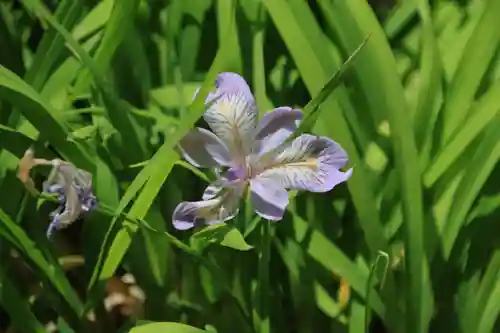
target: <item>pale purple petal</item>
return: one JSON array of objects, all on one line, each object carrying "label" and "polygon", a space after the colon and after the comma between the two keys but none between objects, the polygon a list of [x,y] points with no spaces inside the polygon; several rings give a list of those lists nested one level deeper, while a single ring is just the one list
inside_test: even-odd
[{"label": "pale purple petal", "polygon": [[290,145],[282,152],[270,160],[266,162],[265,170],[259,176],[273,179],[281,184],[286,189],[307,190],[313,192],[326,192],[331,190],[338,184],[346,181],[352,175],[352,169],[345,172],[338,170],[346,166],[348,159],[346,152],[342,149],[338,143],[326,137],[320,137],[307,134],[303,134],[292,141]]},{"label": "pale purple petal", "polygon": [[277,147],[285,141],[298,127],[299,123],[302,118],[302,112],[297,109],[293,109],[289,107],[279,107],[265,114],[260,121],[258,125],[253,148],[253,153],[259,155],[266,153]]},{"label": "pale purple petal", "polygon": [[264,177],[256,177],[250,181],[251,200],[253,207],[257,214],[266,219],[271,220],[281,220],[289,202],[288,194],[285,188],[278,182],[272,179]]},{"label": "pale purple petal", "polygon": [[230,158],[229,153],[225,145],[218,137],[208,130],[201,128],[195,128],[186,134],[180,143],[180,148],[184,158],[193,165],[197,167],[212,167],[228,165]]},{"label": "pale purple petal", "polygon": [[220,200],[216,199],[211,199],[213,200],[190,202],[183,202],[179,204],[176,208],[173,213],[173,224],[176,229],[181,230],[187,230],[194,227],[196,223],[200,220],[204,219],[209,214],[214,214],[214,212],[220,204]]},{"label": "pale purple petal", "polygon": [[220,186],[220,182],[217,182],[210,184],[205,190],[202,197],[202,200],[206,201],[214,198],[218,195],[223,188],[224,187]]},{"label": "pale purple petal", "polygon": [[52,218],[52,221],[49,225],[47,232],[47,237],[49,238],[53,235],[54,231],[60,229],[65,228],[77,220],[80,216],[82,212],[82,204],[79,199],[76,187],[74,185],[70,185],[65,189],[64,198],[64,203],[55,211],[51,214]]},{"label": "pale purple petal", "polygon": [[[213,195],[222,194],[216,197],[212,197],[212,199],[193,202],[181,202],[176,208],[173,213],[173,224],[176,229],[181,230],[186,230],[192,228],[196,225],[201,224],[213,224],[222,223],[231,219],[239,212],[239,204],[243,191],[243,187],[234,187],[227,189],[222,193],[214,187],[212,188],[208,187],[204,196],[209,197]],[[217,194],[213,194],[215,190]]]},{"label": "pale purple petal", "polygon": [[215,95],[224,94],[242,94],[244,98],[250,103],[255,104],[255,100],[250,88],[244,78],[240,75],[236,73],[230,72],[223,72],[218,75],[215,82],[216,91]]},{"label": "pale purple petal", "polygon": [[[244,95],[245,99],[254,104],[255,104],[255,100],[250,88],[247,83],[242,76],[236,73],[230,72],[223,72],[218,74],[214,84],[216,91],[214,92],[209,92],[206,99],[206,104],[212,100],[216,97],[223,94],[237,94],[241,93]],[[193,98],[194,99],[199,92],[200,88],[196,88]]]},{"label": "pale purple petal", "polygon": [[214,133],[225,143],[234,160],[239,163],[243,162],[244,157],[250,152],[251,146],[256,129],[258,120],[258,112],[255,100],[245,80],[239,75],[235,73],[221,73],[217,78],[215,83],[216,89],[214,96],[220,97],[207,109],[203,117]]}]

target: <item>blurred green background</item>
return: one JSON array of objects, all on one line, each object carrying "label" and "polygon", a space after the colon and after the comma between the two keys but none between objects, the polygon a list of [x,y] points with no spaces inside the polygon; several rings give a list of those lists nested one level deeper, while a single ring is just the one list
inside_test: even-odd
[{"label": "blurred green background", "polygon": [[[402,0],[398,2],[357,0],[59,0],[0,0],[0,332],[153,332],[190,333],[347,332],[351,333],[500,332],[500,166],[500,131],[499,0]],[[201,101],[191,104],[195,88],[212,85],[217,72],[238,71],[250,84],[262,113],[283,104],[302,108],[312,100],[321,102],[313,132],[337,140],[348,152],[354,172],[350,181],[325,194],[298,193],[290,205],[285,219],[272,225],[272,238],[262,237],[266,224],[254,215],[248,203],[228,226],[181,232],[173,230],[170,214],[181,200],[197,200],[214,174],[209,170],[195,170],[180,159],[175,146],[190,127],[203,126]],[[45,232],[56,204],[31,195],[16,176],[21,156],[31,146],[39,158],[62,158],[93,174],[93,187],[100,204],[100,209],[47,239]],[[337,89],[321,90],[343,63],[366,39],[366,43],[348,66]],[[38,167],[31,173],[38,189],[50,170]],[[318,98],[320,91],[327,92],[326,99]],[[269,240],[270,251],[261,251]]]}]

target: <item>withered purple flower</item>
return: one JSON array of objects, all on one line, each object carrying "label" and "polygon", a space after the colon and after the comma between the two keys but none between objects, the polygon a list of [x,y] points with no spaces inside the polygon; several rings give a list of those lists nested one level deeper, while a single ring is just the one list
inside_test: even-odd
[{"label": "withered purple flower", "polygon": [[81,215],[92,210],[96,207],[97,203],[96,199],[92,191],[92,177],[90,173],[76,168],[71,164],[67,162],[56,159],[49,162],[53,165],[50,175],[43,185],[43,191],[49,194],[57,194],[60,205],[58,209],[51,213],[52,220],[47,231],[47,237],[50,238],[55,230],[66,227],[77,220]]},{"label": "withered purple flower", "polygon": [[217,98],[208,108],[203,117],[212,131],[201,128],[196,128],[189,132],[179,143],[184,158],[194,166],[213,168],[217,170],[218,178],[216,182],[208,186],[202,197],[202,201],[179,203],[173,214],[174,227],[181,230],[189,229],[200,223],[210,224],[219,223],[232,219],[238,212],[239,203],[246,190],[249,189],[252,205],[258,215],[269,220],[281,220],[289,202],[287,190],[305,190],[313,192],[327,192],[350,177],[352,169],[342,173],[340,169],[346,166],[348,158],[344,150],[334,141],[326,137],[303,134],[292,140],[277,152],[276,150],[297,128],[302,116],[302,111],[288,107],[279,107],[265,114],[260,121],[254,97],[244,79],[236,73],[220,73],[215,82],[216,92],[208,94],[207,103]]}]

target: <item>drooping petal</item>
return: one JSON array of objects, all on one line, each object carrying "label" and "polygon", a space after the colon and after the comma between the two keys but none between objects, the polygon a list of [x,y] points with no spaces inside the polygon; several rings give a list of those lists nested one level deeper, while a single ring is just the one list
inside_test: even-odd
[{"label": "drooping petal", "polygon": [[225,143],[232,157],[238,162],[242,162],[244,156],[250,152],[251,146],[257,125],[258,119],[258,112],[254,98],[247,84],[243,78],[235,73],[222,73],[217,77],[216,84],[216,91],[214,96],[219,97],[214,103],[210,105],[203,117],[214,133]]},{"label": "drooping petal", "polygon": [[173,213],[173,224],[176,229],[181,230],[187,230],[193,228],[198,221],[199,220],[204,219],[206,215],[211,214],[211,216],[220,204],[220,200],[216,199],[211,199],[213,200],[190,202],[181,202],[176,208]]},{"label": "drooping petal", "polygon": [[193,165],[197,167],[209,167],[224,166],[228,164],[230,160],[230,156],[228,150],[222,141],[218,137],[208,130],[201,128],[195,128],[186,134],[179,145],[184,158]]},{"label": "drooping petal", "polygon": [[51,162],[53,167],[49,176],[43,185],[44,191],[50,193],[57,194],[61,205],[58,210],[52,213],[52,221],[47,231],[47,236],[50,237],[55,230],[66,227],[74,222],[80,217],[82,213],[87,212],[94,208],[97,204],[96,199],[92,192],[92,181],[91,174],[83,170],[78,169],[71,164],[67,162],[55,159]]},{"label": "drooping petal", "polygon": [[204,198],[212,197],[212,199],[193,202],[181,202],[176,208],[173,213],[173,224],[176,229],[181,230],[187,230],[192,228],[199,223],[210,224],[222,223],[231,219],[239,212],[239,202],[243,192],[243,187],[234,187],[227,189],[219,196],[213,197],[213,191],[220,193],[214,186],[209,191],[208,187]]},{"label": "drooping petal", "polygon": [[78,196],[82,206],[82,210],[85,212],[89,212],[97,207],[97,199],[93,193],[92,182],[92,174],[84,170],[78,169],[74,177],[74,184],[77,190]]},{"label": "drooping petal", "polygon": [[271,220],[281,220],[289,202],[288,194],[285,188],[278,182],[270,178],[264,177],[256,177],[250,181],[250,192],[252,205],[257,214],[266,219]]},{"label": "drooping petal", "polygon": [[47,237],[50,238],[55,230],[64,228],[68,226],[77,220],[80,216],[82,212],[82,205],[78,196],[77,190],[75,186],[72,185],[65,189],[64,198],[64,204],[62,205],[63,209],[60,208],[53,213],[53,218],[51,222],[47,231]]},{"label": "drooping petal", "polygon": [[259,176],[273,179],[278,182],[284,187],[288,189],[306,190],[314,192],[325,192],[329,191],[338,184],[346,181],[352,175],[352,168],[346,172],[338,170],[347,164],[348,158],[346,152],[342,149],[338,143],[326,137],[320,137],[307,134],[303,134],[292,141],[290,145],[279,154],[266,162],[264,171]]},{"label": "drooping petal", "polygon": [[253,154],[261,155],[268,152],[277,147],[287,139],[297,128],[302,117],[302,112],[297,109],[293,109],[289,107],[279,107],[265,114],[264,115],[258,124],[257,131],[255,138],[253,149]]},{"label": "drooping petal", "polygon": [[202,197],[202,200],[206,201],[215,198],[223,189],[223,188],[219,182],[215,182],[215,183],[210,184],[205,190]]}]

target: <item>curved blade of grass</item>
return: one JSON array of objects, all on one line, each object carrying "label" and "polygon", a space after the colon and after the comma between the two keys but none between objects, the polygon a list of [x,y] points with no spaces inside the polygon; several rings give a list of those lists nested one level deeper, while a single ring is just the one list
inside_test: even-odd
[{"label": "curved blade of grass", "polygon": [[[499,296],[491,292],[494,290],[500,275],[500,250],[496,250],[493,254],[480,283],[479,288],[475,289],[475,294],[471,300],[466,304],[463,314],[465,317],[463,320],[464,325],[463,329],[468,332],[481,332],[480,326],[484,325],[483,321],[495,322],[498,316],[498,311],[495,317],[491,317],[491,314],[486,311],[490,304],[492,299]],[[490,330],[482,332],[491,332],[492,326]]]},{"label": "curved blade of grass", "polygon": [[480,320],[477,332],[480,333],[486,333],[493,332],[495,325],[498,321],[498,318],[500,314],[500,280],[497,275],[495,284],[489,292],[489,297],[488,299]]},{"label": "curved blade of grass", "polygon": [[391,137],[395,159],[395,167],[399,172],[403,206],[408,269],[406,277],[408,281],[406,299],[406,332],[422,333],[427,331],[427,326],[430,320],[424,307],[428,306],[431,299],[428,295],[431,291],[428,280],[423,271],[426,264],[424,246],[424,222],[422,196],[420,177],[419,158],[413,133],[412,121],[408,112],[408,107],[396,66],[395,60],[383,30],[368,3],[363,0],[354,0],[347,2],[330,2],[330,6],[326,6],[326,2],[321,2],[325,10],[329,9],[337,21],[335,28],[345,49],[352,51],[368,32],[372,34],[371,39],[354,68],[358,82],[368,101],[371,113],[379,112],[385,110],[390,127]]},{"label": "curved blade of grass", "polygon": [[[202,33],[207,11],[212,7],[212,1],[208,0],[196,1],[193,0],[189,1],[180,1],[183,7],[184,14],[194,19],[192,22],[183,22],[182,28],[179,34],[180,45],[179,56],[182,60],[181,64],[182,74],[185,77],[191,77],[196,68],[198,55],[199,55],[202,42]],[[196,2],[196,6],[192,4]]]},{"label": "curved blade of grass", "polygon": [[[324,112],[322,118],[330,124],[329,130],[348,152],[349,158],[356,168],[348,184],[356,208],[365,233],[366,240],[373,253],[380,249],[385,249],[387,244],[382,226],[378,218],[379,214],[375,203],[375,199],[371,189],[367,187],[364,175],[365,171],[363,166],[361,157],[357,154],[357,150],[347,124],[343,116],[338,103],[331,95],[325,102],[323,107],[328,110],[328,116]],[[281,0],[265,0],[263,2],[269,13],[272,20],[290,52],[311,95],[316,96],[322,88],[322,82],[327,82],[330,72],[325,71],[324,58],[317,53],[315,47],[310,42],[312,38],[308,38],[304,33],[299,19],[291,8],[291,3]],[[293,4],[301,4],[295,0]],[[306,5],[305,10],[310,10]],[[305,9],[301,7],[303,14]]]},{"label": "curved blade of grass", "polygon": [[476,26],[472,35],[468,41],[464,50],[450,86],[448,95],[443,112],[444,122],[442,142],[446,142],[460,123],[463,122],[467,115],[468,107],[474,99],[475,95],[500,43],[500,29],[494,29],[498,22],[498,14],[500,11],[500,2],[496,0],[486,0],[482,16]]},{"label": "curved blade of grass", "polygon": [[[308,269],[306,261],[306,254],[300,244],[291,238],[289,238],[282,243],[276,236],[273,240],[273,244],[283,261],[288,270],[293,287],[291,292],[295,297],[302,298],[301,294],[310,292],[309,286],[304,288],[304,282],[315,278],[313,273],[310,269],[307,273],[303,274],[304,270]],[[318,281],[311,282],[314,286],[314,295],[308,295],[304,297],[312,296],[313,297],[317,307],[326,315],[333,319],[341,320],[345,321],[345,317],[342,313],[344,308],[341,304],[342,300],[336,301],[330,295],[329,291]]]},{"label": "curved blade of grass", "polygon": [[[73,94],[68,91],[82,66],[81,62],[76,57],[69,57],[56,68],[54,70],[46,81],[42,89],[41,94],[51,105],[60,110],[66,110],[61,112],[61,116],[65,116],[66,112],[70,109],[73,96]],[[82,44],[83,49],[89,52],[97,46],[102,34],[99,33],[92,36]]]},{"label": "curved blade of grass", "polygon": [[37,266],[45,277],[53,286],[64,299],[77,316],[80,316],[83,312],[83,307],[82,303],[66,278],[60,266],[55,261],[52,263],[48,262],[44,257],[43,253],[39,250],[37,245],[30,239],[17,223],[16,223],[0,208],[0,228],[9,234],[16,241],[12,244],[18,247],[18,250],[25,254],[27,258]]},{"label": "curved blade of grass", "polygon": [[11,128],[6,126],[0,125],[0,148],[6,149],[12,153],[20,158],[29,147],[35,144],[34,138],[29,137]]},{"label": "curved blade of grass", "polygon": [[[263,2],[298,68],[304,83],[312,96],[316,96],[321,89],[321,82],[326,82],[334,68],[332,58],[326,53],[322,39],[317,37],[323,34],[305,1],[295,1],[269,0]],[[349,126],[343,113],[341,107],[349,111],[349,104],[345,102],[345,95],[340,94],[340,89],[338,95],[332,94],[325,102],[323,107],[329,111],[321,114],[320,121],[329,124],[324,128],[323,132],[339,141],[348,153],[349,159],[355,167],[353,175],[347,183],[371,255],[375,255],[378,250],[388,250],[388,245],[380,219],[373,188],[369,180],[370,174],[364,163],[363,157],[359,154],[352,134],[349,130]],[[385,290],[388,300],[393,300],[394,290],[391,283]],[[356,49],[371,32],[369,32],[357,41],[351,51]],[[364,53],[368,46],[366,46],[361,53]],[[319,2],[321,6],[325,2]],[[360,63],[356,62],[353,67]]]},{"label": "curved blade of grass", "polygon": [[15,285],[7,275],[4,268],[0,265],[0,303],[5,308],[15,327],[20,330],[27,333],[33,332],[40,333],[46,332],[45,328],[41,324],[30,309],[29,302],[23,299],[17,290]]},{"label": "curved blade of grass", "polygon": [[68,133],[68,127],[54,116],[55,112],[51,108],[33,88],[16,75],[5,68],[0,66],[0,85],[5,89],[0,89],[0,95],[11,102],[41,133],[54,147],[57,147],[65,158],[72,161],[80,167],[91,171],[93,163],[91,161],[90,153],[80,145],[75,145],[66,140]]},{"label": "curved blade of grass", "polygon": [[[86,91],[91,83],[92,77],[96,80],[95,76],[99,72],[101,76],[109,67],[111,61],[118,47],[122,42],[133,27],[134,15],[137,9],[139,2],[138,0],[121,0],[114,2],[110,17],[106,22],[102,39],[97,49],[91,66],[89,59],[85,60],[86,56],[82,57],[83,49],[75,50],[80,57],[83,63],[88,62],[86,65],[88,69],[83,71],[80,75],[75,85],[76,93]],[[75,41],[71,43],[76,43],[76,39]]]},{"label": "curved blade of grass", "polygon": [[[362,297],[366,297],[366,293],[369,275],[367,271],[363,270],[349,259],[340,249],[319,231],[314,229],[309,232],[310,225],[297,214],[293,214],[293,221],[296,233],[297,242],[303,242],[303,237],[299,235],[308,232],[308,238],[305,250],[310,256],[324,267],[336,275],[348,281],[350,285],[356,293]],[[380,298],[378,293],[372,289],[370,293],[370,305],[378,315],[384,318],[386,309]]]},{"label": "curved blade of grass", "polygon": [[465,223],[467,216],[481,189],[500,159],[500,133],[498,130],[500,127],[500,116],[496,116],[493,122],[489,125],[483,138],[472,159],[473,163],[469,163],[466,167],[463,178],[460,182],[456,191],[447,224],[446,224],[442,241],[445,260],[448,259],[461,226]]},{"label": "curved blade of grass", "polygon": [[71,32],[75,40],[79,41],[95,33],[103,27],[110,18],[113,7],[113,0],[103,0],[95,5],[88,13],[88,14],[79,21]]},{"label": "curved blade of grass", "polygon": [[491,123],[498,114],[500,110],[500,81],[497,81],[485,94],[471,112],[470,117],[457,128],[456,132],[450,139],[444,148],[440,150],[438,155],[429,166],[424,174],[424,186],[431,187],[462,154],[478,135],[484,132],[485,128]]},{"label": "curved blade of grass", "polygon": [[[189,107],[187,114],[179,124],[176,130],[159,149],[136,177],[123,196],[115,213],[117,217],[122,212],[139,191],[143,188],[130,210],[129,215],[139,219],[144,217],[171,170],[178,156],[174,149],[175,146],[189,130],[205,110],[205,99],[215,80],[218,73],[222,71],[225,61],[227,46],[223,44],[216,57],[197,96]],[[111,277],[118,267],[130,244],[133,234],[137,231],[138,225],[125,224],[112,241],[109,251],[105,254],[107,239],[104,243],[99,256],[99,260],[93,272],[88,289],[92,290],[99,281],[103,281]],[[117,219],[115,217],[109,230],[108,235]]]},{"label": "curved blade of grass", "polygon": [[405,1],[402,1],[394,11],[384,22],[384,30],[389,40],[390,39],[396,38],[398,34],[402,32],[407,24],[417,15],[417,4],[418,0],[409,0]]},{"label": "curved blade of grass", "polygon": [[[31,85],[35,90],[40,91],[46,81],[49,77],[50,72],[62,53],[65,49],[64,40],[57,32],[55,28],[49,27],[49,29],[45,32],[36,52],[32,65],[29,69],[24,77],[25,81]],[[83,7],[81,1],[65,0],[58,5],[54,15],[56,19],[60,22],[62,26],[70,31],[80,17]],[[34,7],[26,6],[29,10]],[[39,13],[35,11],[35,14]]]},{"label": "curved blade of grass", "polygon": [[[84,66],[88,69],[101,93],[108,112],[107,114],[112,124],[121,134],[113,136],[113,138],[120,149],[122,158],[128,163],[132,163],[145,159],[145,150],[144,143],[137,139],[137,125],[131,120],[128,104],[118,99],[107,80],[103,76],[103,72],[109,65],[109,61],[117,46],[115,43],[119,44],[124,36],[120,29],[122,29],[121,24],[125,24],[130,18],[124,15],[133,12],[135,0],[131,0],[123,1],[128,5],[124,6],[116,6],[108,23],[109,31],[107,41],[115,37],[118,39],[109,43],[101,48],[101,57],[96,60],[99,61],[103,60],[101,65],[97,64],[72,36],[54,17],[46,8],[40,0],[25,0],[25,3],[31,7],[53,27],[65,40],[69,49],[77,56]],[[86,75],[90,74],[83,74],[83,78],[77,82],[76,92],[88,87],[89,82]],[[130,154],[129,151],[134,151],[134,154]]]},{"label": "curved blade of grass", "polygon": [[[420,85],[417,100],[414,122],[414,130],[417,148],[422,152],[426,147],[430,147],[433,130],[437,115],[436,102],[439,94],[442,77],[442,66],[436,39],[434,35],[434,26],[431,20],[431,16],[429,4],[426,0],[418,0],[418,11],[422,24],[422,32],[420,66]],[[425,154],[424,165],[428,158]]]},{"label": "curved blade of grass", "polygon": [[310,101],[303,109],[305,116],[295,131],[279,146],[267,154],[271,155],[281,149],[303,133],[312,131],[313,128],[319,117],[322,105],[333,92],[342,82],[342,80],[346,72],[350,67],[370,37],[368,36],[334,74],[326,83],[316,96],[312,99]]}]

